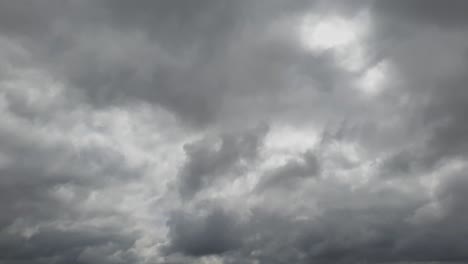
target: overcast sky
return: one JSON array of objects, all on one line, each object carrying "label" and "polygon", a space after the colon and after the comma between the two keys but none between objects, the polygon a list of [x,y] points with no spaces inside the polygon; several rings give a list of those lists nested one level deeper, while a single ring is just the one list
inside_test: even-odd
[{"label": "overcast sky", "polygon": [[460,0],[39,0],[0,0],[0,264],[231,264],[468,263],[468,1]]}]

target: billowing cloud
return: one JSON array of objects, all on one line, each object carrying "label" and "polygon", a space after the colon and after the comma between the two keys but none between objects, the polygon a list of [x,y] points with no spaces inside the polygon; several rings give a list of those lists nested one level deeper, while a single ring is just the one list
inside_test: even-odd
[{"label": "billowing cloud", "polygon": [[300,0],[202,1],[44,0],[0,1],[0,264],[40,263],[258,263],[463,263],[468,262],[466,222],[468,131],[465,119],[468,109],[467,69],[468,37],[467,1]]}]

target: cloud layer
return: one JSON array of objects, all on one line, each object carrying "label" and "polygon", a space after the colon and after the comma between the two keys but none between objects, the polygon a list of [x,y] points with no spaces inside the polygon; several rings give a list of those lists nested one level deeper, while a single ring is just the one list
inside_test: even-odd
[{"label": "cloud layer", "polygon": [[467,205],[468,193],[468,128],[465,117],[468,113],[468,22],[466,1],[374,0],[333,1],[311,0],[236,0],[164,0],[85,0],[0,0],[0,264],[125,263],[214,263],[468,263]]}]

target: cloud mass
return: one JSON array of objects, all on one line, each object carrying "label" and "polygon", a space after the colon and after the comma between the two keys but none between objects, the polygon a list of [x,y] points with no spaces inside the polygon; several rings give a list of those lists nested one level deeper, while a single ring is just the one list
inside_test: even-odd
[{"label": "cloud mass", "polygon": [[290,0],[196,0],[63,0],[0,0],[0,264],[114,264],[193,263],[197,264],[344,263],[468,263],[468,209],[468,128],[465,117],[468,113],[468,21],[466,1],[416,0]]}]

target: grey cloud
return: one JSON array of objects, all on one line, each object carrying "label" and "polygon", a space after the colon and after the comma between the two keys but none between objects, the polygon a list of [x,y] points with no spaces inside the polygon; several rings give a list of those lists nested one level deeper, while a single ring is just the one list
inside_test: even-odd
[{"label": "grey cloud", "polygon": [[256,160],[261,145],[268,128],[264,125],[257,128],[240,134],[224,134],[219,137],[204,139],[188,145],[184,145],[184,150],[187,156],[187,160],[179,172],[180,188],[180,193],[182,197],[191,198],[200,190],[208,187],[216,182],[216,181],[225,177],[231,173],[238,171],[242,172]]},{"label": "grey cloud", "polygon": [[170,229],[169,234],[171,243],[168,249],[168,253],[182,253],[191,256],[217,255],[234,250],[240,247],[242,243],[241,239],[242,237],[236,217],[219,208],[209,210],[205,216],[199,216],[188,213],[181,212],[177,212],[172,215],[168,223]]},{"label": "grey cloud", "polygon": [[120,232],[117,224],[113,223],[86,227],[91,222],[110,217],[118,218],[124,223],[125,217],[115,210],[110,208],[98,211],[86,210],[80,207],[90,198],[92,193],[107,187],[124,183],[131,178],[136,179],[140,176],[129,167],[124,157],[97,146],[76,148],[71,142],[58,140],[57,135],[41,133],[41,129],[52,129],[51,124],[58,125],[60,118],[48,114],[45,119],[41,119],[40,128],[34,123],[35,115],[16,115],[14,110],[3,112],[3,118],[17,122],[20,127],[0,125],[1,164],[0,169],[0,206],[2,210],[0,217],[0,263],[89,263],[78,259],[92,247],[109,246],[108,251],[99,256],[102,261],[117,252],[131,256],[130,249],[136,239],[133,231]]},{"label": "grey cloud", "polygon": [[2,252],[1,258],[8,263],[21,263],[21,261],[36,263],[51,261],[55,263],[80,263],[79,258],[86,248],[96,247],[108,243],[113,243],[117,246],[118,250],[127,250],[133,243],[133,241],[116,233],[111,233],[104,230],[88,230],[70,231],[48,230],[42,230],[28,238],[23,238],[13,237],[3,234],[4,240],[1,244]]},{"label": "grey cloud", "polygon": [[[319,185],[324,194],[311,191],[302,199],[323,199],[320,207],[323,212],[319,216],[302,219],[295,219],[291,216],[311,213],[303,210],[290,215],[285,212],[270,211],[260,208],[253,210],[247,221],[243,221],[238,232],[232,238],[244,241],[238,253],[234,251],[221,254],[225,259],[234,263],[243,263],[253,259],[263,263],[281,263],[285,262],[308,263],[312,261],[320,263],[357,263],[363,259],[378,263],[399,262],[411,259],[416,262],[426,262],[435,261],[444,262],[463,261],[466,257],[464,251],[464,233],[456,230],[466,217],[463,200],[465,189],[465,176],[462,169],[443,181],[439,188],[434,201],[418,194],[406,194],[396,189],[377,184],[353,191],[347,186],[328,185],[323,182]],[[436,211],[432,220],[427,216],[420,219],[425,222],[413,222],[412,217],[434,202],[440,206],[440,213]]]},{"label": "grey cloud", "polygon": [[[404,44],[388,53],[388,59],[393,60],[402,73],[403,79],[406,84],[402,89],[397,91],[411,98],[412,105],[408,114],[417,117],[412,122],[418,126],[412,128],[413,131],[420,131],[421,135],[418,141],[422,141],[425,147],[416,147],[414,156],[422,161],[425,166],[435,165],[440,161],[457,156],[465,156],[464,122],[460,122],[464,115],[466,102],[465,83],[466,63],[454,59],[446,62],[443,66],[435,64],[443,58],[462,58],[466,57],[467,48],[463,34],[456,31],[445,32],[437,30],[421,28],[422,33],[416,33],[416,37],[398,38]],[[424,46],[429,34],[432,35],[433,42]],[[409,61],[407,56],[412,50],[414,55]]]},{"label": "grey cloud", "polygon": [[[246,231],[244,241],[250,241],[244,247],[249,258],[253,258],[262,263],[281,263],[285,262],[308,263],[312,261],[320,263],[357,263],[363,260],[379,263],[399,263],[408,259],[418,262],[438,261],[443,262],[463,262],[466,258],[464,251],[464,233],[454,227],[465,221],[466,215],[462,201],[465,190],[465,175],[457,172],[446,179],[438,189],[435,201],[415,196],[411,197],[394,189],[378,189],[377,184],[371,189],[360,189],[358,194],[353,194],[349,187],[333,190],[323,190],[334,192],[328,196],[349,201],[325,200],[321,207],[324,211],[320,216],[307,219],[292,219],[287,214],[269,212],[261,209],[254,211],[249,220],[243,227]],[[411,222],[410,218],[434,202],[440,206],[441,212],[435,214],[436,219],[423,218],[425,222]],[[241,255],[240,259],[233,258],[242,263],[245,259]],[[315,194],[314,199],[322,196]]]},{"label": "grey cloud", "polygon": [[66,1],[44,0],[38,1],[23,0],[14,2],[2,1],[2,7],[0,23],[1,32],[9,35],[27,37],[32,35],[36,37],[42,32],[46,32],[53,20],[60,16],[64,6],[66,6]]},{"label": "grey cloud", "polygon": [[[334,208],[334,203],[338,206],[344,201],[336,200],[325,200],[322,209],[326,210],[321,216],[304,219],[295,219],[287,213],[259,208],[253,209],[247,220],[237,222],[236,227],[238,231],[231,235],[231,239],[243,241],[238,250],[222,252],[222,256],[234,263],[242,263],[255,260],[261,263],[283,263],[287,262],[304,263],[316,262],[321,263],[335,263],[358,262],[362,259],[378,262],[399,261],[404,260],[406,255],[394,255],[394,249],[400,238],[405,237],[404,232],[410,227],[402,221],[406,215],[410,215],[421,203],[416,199],[410,203],[405,198],[401,201],[408,204],[398,207],[392,207],[392,204],[382,204],[375,200],[376,197],[387,195],[397,203],[396,199],[391,197],[399,194],[389,190],[371,194],[372,190],[360,190],[361,194],[359,198],[345,187],[340,190],[324,190],[334,193],[329,196],[336,198],[339,191],[343,195],[342,199],[352,200],[349,206],[354,209],[348,209],[344,207]],[[190,242],[195,246],[204,243],[205,239]],[[307,214],[311,212],[298,211],[297,214]],[[302,199],[316,197],[311,195]]]},{"label": "grey cloud", "polygon": [[[267,4],[260,2],[204,1],[195,5],[184,1],[167,3],[163,1],[137,1],[131,5],[121,1],[71,1],[55,12],[50,8],[52,14],[61,13],[69,15],[56,17],[50,14],[47,26],[41,31],[50,38],[43,39],[38,37],[28,41],[20,38],[21,43],[33,52],[35,62],[48,69],[56,78],[65,82],[84,93],[95,106],[104,107],[130,101],[146,101],[157,104],[174,112],[184,120],[194,125],[204,125],[222,121],[224,116],[234,119],[243,110],[236,107],[241,104],[250,112],[267,115],[281,106],[282,110],[291,107],[282,97],[287,96],[289,87],[299,85],[297,80],[315,78],[315,88],[329,90],[340,84],[334,81],[340,73],[331,65],[329,56],[312,56],[305,53],[295,39],[293,25],[275,25],[272,21],[276,18],[290,20],[313,5],[313,1],[299,1],[289,4],[278,1]],[[271,99],[251,101],[251,97]],[[56,6],[47,2],[45,6]],[[274,104],[270,100],[279,102]]]},{"label": "grey cloud", "polygon": [[466,14],[465,12],[468,6],[465,0],[455,0],[445,3],[441,1],[434,0],[430,1],[416,0],[409,0],[407,1],[401,0],[395,1],[376,1],[375,8],[384,15],[388,15],[410,20],[415,21],[422,24],[427,23],[444,26],[464,26],[466,23]]},{"label": "grey cloud", "polygon": [[405,151],[394,153],[389,157],[385,158],[380,165],[380,169],[381,173],[384,178],[392,178],[407,177],[415,174],[416,171],[421,168],[422,163],[421,157],[417,157],[416,154]]},{"label": "grey cloud", "polygon": [[[468,97],[466,86],[468,39],[465,1],[379,1],[309,1],[305,0],[203,1],[43,0],[0,1],[0,263],[204,263],[212,261],[226,263],[466,263],[466,165],[468,151],[466,118]],[[364,37],[356,32],[356,43],[321,49],[305,46],[298,31],[303,15],[316,16],[321,23],[311,24],[311,42],[316,36],[340,43],[341,26],[349,32],[354,20],[364,17]],[[350,56],[362,57],[357,70],[351,70],[341,64]],[[276,161],[297,156],[279,167]],[[142,113],[151,118],[134,120]],[[252,129],[256,123],[272,124]],[[209,200],[214,206],[199,206]],[[389,69],[378,73],[381,64]]]},{"label": "grey cloud", "polygon": [[[217,52],[206,46],[211,43],[218,43],[217,39],[228,42],[228,37],[218,37],[219,34],[227,35],[230,22],[220,23],[220,19],[228,19],[233,10],[231,2],[206,1],[195,5],[183,1],[167,3],[163,1],[139,1],[129,7],[123,1],[69,1],[59,4],[52,1],[44,1],[40,4],[35,1],[20,1],[20,3],[4,3],[4,32],[14,32],[12,37],[32,51],[37,63],[49,68],[56,77],[68,82],[85,93],[92,102],[99,106],[104,106],[117,102],[123,97],[142,99],[158,103],[181,115],[202,123],[212,118],[213,109],[220,99],[217,90],[223,84],[218,81],[208,80],[207,74],[213,75],[205,69]],[[133,53],[141,58],[128,58],[116,59],[121,53],[108,53],[116,48],[116,52]],[[132,38],[125,44],[119,38],[134,33],[143,37],[139,39]],[[184,60],[182,67],[165,58],[174,56]],[[216,49],[226,45],[216,44]],[[185,94],[190,93],[190,101]],[[218,27],[217,34],[212,31]],[[180,48],[176,48],[176,44],[180,44]],[[209,101],[207,96],[213,96]]]},{"label": "grey cloud", "polygon": [[465,205],[461,201],[467,186],[465,173],[458,170],[446,178],[437,189],[435,199],[432,203],[438,205],[430,209],[436,212],[436,216],[428,221],[414,223],[406,237],[402,238],[400,242],[396,247],[396,252],[400,254],[404,254],[413,259],[423,261],[427,261],[431,259],[437,259],[441,261],[465,261],[467,256],[462,248],[467,244],[464,238],[467,233],[454,227],[460,223],[466,221],[467,216],[464,209]]},{"label": "grey cloud", "polygon": [[320,175],[320,162],[317,157],[315,153],[311,151],[307,151],[300,156],[299,160],[292,160],[280,167],[271,171],[256,187],[258,191],[264,191],[270,188],[283,188],[289,186],[290,184],[292,188],[295,184],[300,184],[302,180],[305,180],[309,178],[314,178]]}]

